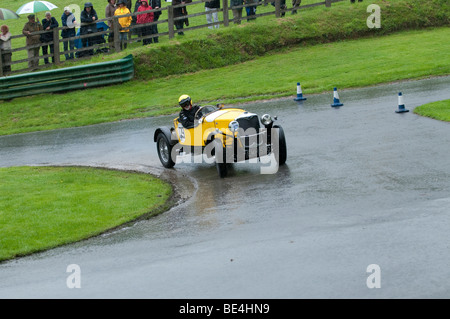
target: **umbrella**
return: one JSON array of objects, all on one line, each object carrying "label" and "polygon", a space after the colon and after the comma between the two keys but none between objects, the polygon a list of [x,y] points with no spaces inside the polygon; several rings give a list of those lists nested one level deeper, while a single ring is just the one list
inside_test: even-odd
[{"label": "umbrella", "polygon": [[19,15],[12,11],[8,9],[0,8],[0,20],[14,19],[18,19],[19,17]]},{"label": "umbrella", "polygon": [[57,6],[47,1],[31,1],[21,6],[16,12],[18,14],[26,14],[35,13],[43,11],[49,11],[54,9],[58,7]]}]

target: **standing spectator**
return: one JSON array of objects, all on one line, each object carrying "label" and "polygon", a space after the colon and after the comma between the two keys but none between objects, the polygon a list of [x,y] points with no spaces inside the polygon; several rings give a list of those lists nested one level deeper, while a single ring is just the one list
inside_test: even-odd
[{"label": "standing spectator", "polygon": [[246,7],[247,19],[247,21],[249,21],[257,18],[253,17],[256,13],[256,4],[258,1],[259,0],[244,0],[245,4],[255,4],[255,5],[249,6]]},{"label": "standing spectator", "polygon": [[[137,24],[145,24],[152,23],[154,20],[154,13],[152,12],[148,12],[150,13],[141,14],[137,16]],[[153,29],[151,25],[145,25],[140,28],[143,37],[148,36],[152,34]],[[148,5],[148,0],[141,0],[141,4],[138,9],[138,12],[148,11],[153,9],[152,7]],[[152,42],[152,38],[148,38],[143,40],[143,45],[151,44]]]},{"label": "standing spectator", "polygon": [[[122,17],[118,19],[120,31],[119,35],[120,41],[120,46],[121,50],[127,48],[127,44],[128,38],[129,27],[131,24],[131,20],[132,20],[131,16],[127,16],[129,17]],[[118,4],[118,8],[116,10],[114,15],[117,16],[125,15],[130,14],[130,11],[126,6],[125,0],[119,0]]]},{"label": "standing spectator", "polygon": [[[218,22],[218,12],[209,12],[216,10],[220,8],[220,0],[213,0],[205,2],[206,19],[208,24],[212,24],[212,20],[214,20],[214,22]],[[215,24],[214,27],[215,28],[219,28],[219,24]],[[208,26],[209,29],[213,29],[213,26]]]},{"label": "standing spectator", "polygon": [[[286,0],[280,0],[280,6],[281,16],[284,17],[286,12],[284,10],[288,9],[287,8],[286,4]],[[276,3],[275,2],[271,2],[271,5],[275,7],[276,7]],[[298,0],[294,0],[292,1],[296,1]]]},{"label": "standing spectator", "polygon": [[[154,9],[160,9],[161,7],[161,0],[150,0],[149,5]],[[158,21],[159,18],[161,14],[161,11],[155,11],[154,14],[154,22]],[[157,24],[153,24],[152,27],[152,32],[153,34],[157,34],[159,33]],[[157,36],[152,38],[154,43],[158,43],[159,42],[159,38]]]},{"label": "standing spectator", "polygon": [[[178,35],[184,35],[183,28],[183,27],[185,23],[187,27],[189,24],[188,18],[184,18],[186,19],[181,19],[174,21],[175,26],[178,32]],[[187,11],[186,6],[181,6],[173,9],[174,17],[175,18],[186,16],[188,15]],[[172,2],[172,6],[183,5],[188,2],[191,2],[191,0],[187,1],[188,0],[173,0]]]},{"label": "standing spectator", "polygon": [[126,8],[128,8],[128,9],[131,13],[132,1],[132,0],[124,0]]},{"label": "standing spectator", "polygon": [[2,25],[0,28],[0,49],[2,60],[2,67],[3,75],[7,74],[11,72],[11,64],[10,66],[12,53],[11,52],[11,34],[9,31],[9,27],[6,25]]},{"label": "standing spectator", "polygon": [[[82,24],[83,24],[80,29],[80,35],[82,36],[88,34],[97,33],[97,27],[96,22],[98,18],[97,14],[91,2],[85,2],[84,9],[81,13],[80,19]],[[90,46],[95,45],[95,36],[90,37],[86,37],[81,39],[83,48]],[[91,49],[82,52],[81,56],[88,55],[93,55],[95,50]]]},{"label": "standing spectator", "polygon": [[28,51],[28,60],[29,58],[28,64],[29,68],[36,69],[39,64],[39,46],[35,47],[30,47],[36,45],[40,43],[40,34],[32,34],[42,30],[42,26],[39,21],[36,22],[34,13],[27,16],[28,22],[24,26],[22,32],[26,37],[26,45],[29,46]]},{"label": "standing spectator", "polygon": [[[139,39],[142,35],[141,28],[137,27],[139,28],[134,28],[131,33],[130,36],[131,38],[131,34],[136,34]],[[135,4],[135,7],[133,13],[137,13],[141,4],[141,0],[137,0]],[[132,18],[131,26],[135,26],[137,23],[137,16],[139,15],[133,15]],[[141,40],[138,40],[138,42],[141,42]]]},{"label": "standing spectator", "polygon": [[[42,22],[43,29],[48,32],[41,34],[41,36],[40,41],[45,44],[42,47],[42,52],[44,56],[48,54],[48,48],[50,45],[50,53],[52,54],[54,53],[53,32],[51,32],[51,30],[58,27],[59,25],[57,21],[54,17],[52,17],[50,12],[46,12],[45,17]],[[48,57],[44,57],[44,61],[46,65],[50,62],[49,61]],[[54,63],[54,55],[52,55],[52,63]],[[45,43],[48,43],[50,42],[52,43],[48,45]],[[59,45],[59,42],[56,44]]]},{"label": "standing spectator", "polygon": [[[116,0],[108,0],[108,4],[105,9],[105,17],[108,18],[112,18],[114,15],[116,8]],[[110,44],[110,48],[114,40],[114,20],[112,19],[107,21],[108,26],[110,30],[110,32],[108,36],[108,43]]]},{"label": "standing spectator", "polygon": [[292,12],[292,14],[296,14],[297,12],[297,10],[295,8],[299,7],[301,4],[301,0],[292,0],[292,5],[294,9]]},{"label": "standing spectator", "polygon": [[234,8],[234,7],[243,5],[243,0],[230,0],[230,5],[232,9],[234,24],[241,24],[241,21],[243,8]]},{"label": "standing spectator", "polygon": [[[64,12],[61,17],[62,26],[65,27],[61,32],[61,36],[63,39],[66,38],[70,38],[75,37],[76,33],[75,32],[75,26],[76,22],[75,17],[72,13],[69,7],[65,7]],[[75,40],[71,39],[73,40],[67,40],[63,42],[64,51],[73,50],[75,49]],[[72,51],[69,55],[69,53],[65,53],[65,56],[66,60],[72,59],[74,58],[74,54]]]}]

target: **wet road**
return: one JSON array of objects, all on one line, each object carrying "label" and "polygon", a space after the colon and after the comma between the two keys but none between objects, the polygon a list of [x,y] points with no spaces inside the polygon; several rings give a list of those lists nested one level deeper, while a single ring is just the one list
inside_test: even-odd
[{"label": "wet road", "polygon": [[[285,131],[288,145],[288,163],[273,175],[261,175],[259,164],[236,164],[229,178],[219,180],[214,164],[179,164],[172,170],[164,170],[159,163],[152,137],[156,126],[169,124],[174,116],[137,120],[47,132],[0,137],[0,166],[33,165],[84,165],[130,169],[153,173],[176,182],[185,201],[164,214],[109,234],[27,257],[0,264],[0,298],[424,298],[450,298],[450,124],[420,117],[412,113],[414,107],[428,102],[450,98],[450,76],[436,79],[408,82],[339,92],[343,107],[331,108],[332,93],[311,96],[301,105],[291,98],[244,106],[248,111],[276,114]],[[81,289],[69,289],[66,285],[68,264],[78,264],[81,269]],[[373,264],[379,265],[381,287],[369,289],[367,267]],[[397,94],[401,90],[409,113],[397,114]]]}]

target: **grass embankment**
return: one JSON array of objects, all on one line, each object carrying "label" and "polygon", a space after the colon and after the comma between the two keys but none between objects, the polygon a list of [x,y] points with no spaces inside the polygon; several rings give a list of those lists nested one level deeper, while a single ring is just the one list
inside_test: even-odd
[{"label": "grass embankment", "polygon": [[69,243],[97,235],[107,230],[136,219],[143,215],[150,215],[161,211],[167,204],[172,191],[170,185],[146,174],[142,174],[90,168],[60,167],[16,167],[12,168],[0,168],[0,256],[0,261]]},{"label": "grass embankment", "polygon": [[414,113],[424,116],[443,121],[450,122],[450,99],[447,100],[439,101],[426,104],[419,106],[414,109]]},{"label": "grass embankment", "polygon": [[[94,124],[104,122],[174,113],[179,110],[175,105],[179,94],[190,94],[196,102],[205,103],[219,101],[230,103],[294,95],[296,82],[301,81],[304,94],[324,92],[335,86],[342,88],[365,86],[394,81],[450,74],[449,41],[450,31],[447,27],[390,34],[396,31],[449,24],[449,6],[446,0],[396,0],[392,1],[373,1],[381,6],[381,29],[369,29],[365,23],[368,16],[366,3],[340,3],[329,8],[314,8],[279,19],[258,19],[250,23],[220,29],[198,39],[178,37],[168,44],[138,48],[121,54],[134,53],[136,64],[136,79],[120,85],[59,94],[34,96],[0,103],[0,135]],[[117,53],[107,58],[120,58]]]}]

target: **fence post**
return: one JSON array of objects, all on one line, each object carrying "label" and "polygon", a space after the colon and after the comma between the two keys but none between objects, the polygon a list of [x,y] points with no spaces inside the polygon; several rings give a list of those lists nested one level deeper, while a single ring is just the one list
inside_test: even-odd
[{"label": "fence post", "polygon": [[59,36],[59,30],[60,29],[57,28],[53,29],[53,46],[54,50],[53,55],[53,60],[54,64],[60,64],[60,55]]},{"label": "fence post", "polygon": [[117,17],[114,17],[113,27],[114,35],[114,47],[116,52],[120,52],[121,50],[120,40],[119,35],[119,22]]},{"label": "fence post", "polygon": [[325,0],[325,6],[327,7],[331,7],[331,0]]},{"label": "fence post", "polygon": [[228,0],[223,0],[223,19],[224,25],[226,28],[229,24],[229,15],[228,4]]},{"label": "fence post", "polygon": [[275,16],[278,18],[282,17],[281,16],[280,8],[281,6],[280,0],[275,0]]},{"label": "fence post", "polygon": [[169,6],[168,7],[168,25],[169,39],[172,39],[174,36],[174,13],[173,6],[171,5]]}]

